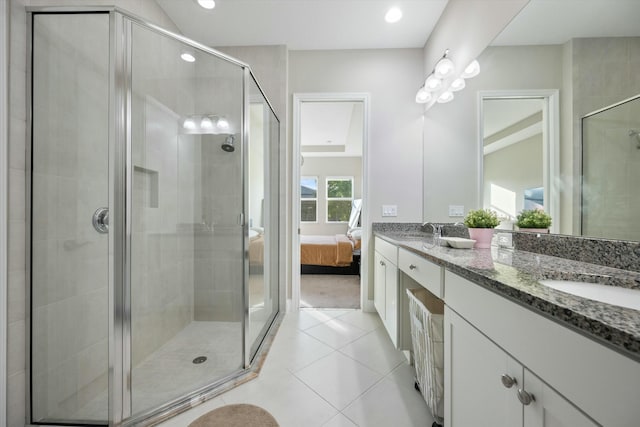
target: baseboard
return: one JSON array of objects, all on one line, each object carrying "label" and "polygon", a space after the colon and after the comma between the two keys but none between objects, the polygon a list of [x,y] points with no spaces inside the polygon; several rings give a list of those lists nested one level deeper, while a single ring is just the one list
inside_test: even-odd
[{"label": "baseboard", "polygon": [[363,308],[362,307],[363,312],[376,312],[376,311],[373,300],[365,300]]}]

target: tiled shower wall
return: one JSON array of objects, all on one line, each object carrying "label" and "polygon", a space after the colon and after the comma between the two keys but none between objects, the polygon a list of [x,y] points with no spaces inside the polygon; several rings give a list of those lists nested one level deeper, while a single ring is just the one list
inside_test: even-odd
[{"label": "tiled shower wall", "polygon": [[[640,37],[617,37],[615,38],[576,38],[571,41],[571,46],[573,97],[573,157],[574,183],[581,183],[581,118],[587,114],[640,94]],[[593,196],[601,198],[594,204],[606,208],[604,215],[608,220],[603,221],[602,227],[593,231],[598,235],[627,240],[639,238],[628,235],[628,230],[639,234],[638,224],[634,215],[640,207],[637,196],[629,198],[615,188],[610,188],[605,191],[595,190]],[[603,168],[607,174],[616,174],[608,181],[624,183],[637,191],[637,167],[640,150],[635,149],[628,135],[628,129],[611,130],[607,140],[612,143],[625,145],[626,154],[620,154],[626,161],[624,166],[613,158]],[[573,202],[575,206],[580,206],[580,187],[576,185]],[[602,153],[609,156],[613,150],[603,147]],[[577,234],[581,230],[574,230]]]},{"label": "tiled shower wall", "polygon": [[[8,283],[8,354],[7,367],[8,383],[6,424],[10,427],[24,426],[26,418],[26,407],[25,394],[27,357],[25,351],[26,327],[26,202],[26,161],[25,150],[26,128],[26,18],[25,5],[83,5],[87,2],[62,0],[58,1],[44,1],[8,0],[10,10],[9,71],[9,176]],[[115,0],[111,1],[95,0],[92,4],[115,4],[146,18],[166,28],[177,31],[175,26],[153,0]]]}]

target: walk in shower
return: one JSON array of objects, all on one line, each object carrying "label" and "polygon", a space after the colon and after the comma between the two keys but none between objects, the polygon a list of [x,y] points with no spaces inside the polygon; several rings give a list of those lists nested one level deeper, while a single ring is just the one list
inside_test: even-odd
[{"label": "walk in shower", "polygon": [[70,10],[45,8],[29,10],[30,64],[30,99],[29,250],[30,315],[29,320],[29,415],[31,424],[114,425],[143,423],[180,409],[226,385],[248,371],[279,309],[278,242],[279,123],[248,65],[115,9]]},{"label": "walk in shower", "polygon": [[637,219],[640,208],[640,193],[638,189],[640,179],[640,95],[638,95],[585,116],[582,120],[582,170],[581,215],[582,234],[587,236],[627,240],[640,240],[640,224]]}]

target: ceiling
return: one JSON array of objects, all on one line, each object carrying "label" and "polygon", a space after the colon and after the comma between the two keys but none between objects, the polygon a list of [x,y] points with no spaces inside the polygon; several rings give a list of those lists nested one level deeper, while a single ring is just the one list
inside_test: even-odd
[{"label": "ceiling", "polygon": [[[210,46],[287,45],[290,50],[393,48],[423,48],[448,0],[228,0],[216,0],[216,7],[211,10],[202,9],[195,0],[155,0],[185,36]],[[390,6],[398,6],[403,12],[402,20],[394,24],[385,23],[384,17]]]},{"label": "ceiling", "polygon": [[497,37],[491,44],[495,46],[512,45],[562,44],[573,38],[590,37],[613,37],[636,36],[640,35],[640,0],[532,0],[525,7]]},{"label": "ceiling", "polygon": [[305,102],[301,103],[300,120],[300,129],[301,151],[305,157],[361,157],[363,142],[363,102]]},{"label": "ceiling", "polygon": [[[446,5],[447,0],[218,0],[213,10],[202,9],[194,0],[155,0],[185,36],[210,46],[287,45],[290,50],[392,48],[422,48],[425,44]],[[492,45],[561,44],[575,37],[640,36],[640,0],[532,0],[493,42]],[[398,23],[390,24],[384,21],[384,15],[391,6],[399,6],[403,12],[403,17]]]}]

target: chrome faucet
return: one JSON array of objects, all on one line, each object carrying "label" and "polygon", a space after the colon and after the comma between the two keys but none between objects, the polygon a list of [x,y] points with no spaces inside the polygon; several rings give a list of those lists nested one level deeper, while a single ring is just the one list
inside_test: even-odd
[{"label": "chrome faucet", "polygon": [[442,230],[443,224],[441,224],[430,222],[426,222],[421,225],[424,232],[424,228],[428,225],[432,227],[433,239],[434,246],[439,246],[440,244],[440,239],[442,236]]}]

